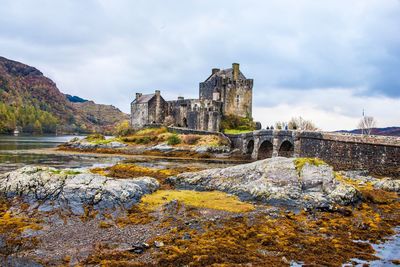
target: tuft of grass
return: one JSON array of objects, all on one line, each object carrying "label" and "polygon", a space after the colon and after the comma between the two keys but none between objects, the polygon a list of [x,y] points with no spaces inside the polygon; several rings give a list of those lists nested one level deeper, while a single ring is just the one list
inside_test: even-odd
[{"label": "tuft of grass", "polygon": [[96,133],[95,134],[91,134],[85,137],[85,141],[86,140],[90,142],[95,141],[104,140],[106,139],[104,135]]},{"label": "tuft of grass", "polygon": [[162,205],[169,202],[173,200],[177,200],[183,203],[188,206],[228,211],[231,212],[245,212],[253,210],[255,208],[252,204],[243,202],[239,200],[236,196],[232,196],[222,192],[217,191],[207,192],[200,192],[188,190],[159,190],[154,193],[143,197],[140,204],[151,210],[155,210]]},{"label": "tuft of grass", "polygon": [[294,161],[295,167],[298,173],[300,173],[305,164],[307,163],[311,165],[318,166],[323,165],[327,165],[323,160],[316,158],[296,158]]},{"label": "tuft of grass", "polygon": [[181,143],[181,139],[180,138],[177,134],[172,134],[174,135],[169,136],[167,140],[167,144],[170,145],[176,145]]}]

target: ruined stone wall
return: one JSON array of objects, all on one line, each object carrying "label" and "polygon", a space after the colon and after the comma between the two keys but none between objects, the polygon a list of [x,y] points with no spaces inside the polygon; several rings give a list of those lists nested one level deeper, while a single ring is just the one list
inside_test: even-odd
[{"label": "ruined stone wall", "polygon": [[186,127],[191,129],[211,131],[219,131],[219,127],[221,119],[221,104],[220,102],[204,99],[201,100],[197,99],[179,99],[181,100],[167,101],[167,115],[174,119],[174,125],[180,127]]}]

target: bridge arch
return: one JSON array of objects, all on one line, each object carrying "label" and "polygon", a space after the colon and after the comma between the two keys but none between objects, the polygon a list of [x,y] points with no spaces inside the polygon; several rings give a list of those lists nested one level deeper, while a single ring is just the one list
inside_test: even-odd
[{"label": "bridge arch", "polygon": [[248,155],[252,155],[252,154],[254,150],[254,141],[255,140],[251,139],[247,142],[245,149],[245,154]]},{"label": "bridge arch", "polygon": [[285,157],[293,157],[294,153],[294,147],[293,143],[288,140],[284,140],[281,144],[279,149],[278,152],[278,156]]},{"label": "bridge arch", "polygon": [[257,159],[262,159],[271,158],[273,154],[273,144],[269,140],[266,140],[262,141],[258,149],[258,152]]}]

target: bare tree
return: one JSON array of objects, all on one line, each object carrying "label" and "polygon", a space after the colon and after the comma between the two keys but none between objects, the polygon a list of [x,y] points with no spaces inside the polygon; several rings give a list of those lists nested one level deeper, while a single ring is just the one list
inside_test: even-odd
[{"label": "bare tree", "polygon": [[291,130],[302,130],[311,131],[315,131],[319,130],[313,122],[309,120],[304,119],[300,116],[298,117],[292,117],[288,124],[288,128]]},{"label": "bare tree", "polygon": [[371,116],[364,116],[360,121],[358,125],[358,129],[361,129],[362,133],[362,134],[369,135],[371,134],[372,128],[375,128],[376,126],[376,120]]}]

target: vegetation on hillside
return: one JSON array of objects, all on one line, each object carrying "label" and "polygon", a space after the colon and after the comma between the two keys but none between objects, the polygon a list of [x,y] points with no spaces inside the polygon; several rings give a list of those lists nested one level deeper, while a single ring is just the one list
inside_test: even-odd
[{"label": "vegetation on hillside", "polygon": [[248,116],[246,117],[242,117],[234,115],[227,115],[225,116],[224,116],[221,122],[221,128],[225,133],[232,134],[238,134],[246,132],[254,131],[256,128],[256,124],[253,120],[253,119]]},{"label": "vegetation on hillside", "polygon": [[169,132],[166,127],[161,127],[157,128],[147,128],[139,130],[134,132],[128,131],[125,136],[120,136],[120,140],[126,143],[135,144],[156,144],[165,143],[165,142],[169,145],[180,145],[194,146],[192,145],[200,146],[204,145],[217,147],[218,146],[222,146],[228,144],[226,140],[219,136],[215,135],[207,135],[185,134],[178,134],[173,132]]},{"label": "vegetation on hillside", "polygon": [[31,133],[52,133],[57,132],[68,133],[76,132],[87,133],[98,131],[109,134],[116,123],[126,119],[128,116],[113,106],[96,104],[91,101],[72,103],[64,94],[60,92],[55,83],[43,75],[39,70],[21,63],[0,57],[0,101],[2,108],[0,111],[0,133],[8,133],[13,131],[17,127],[24,132]]},{"label": "vegetation on hillside", "polygon": [[24,132],[31,133],[41,134],[42,133],[55,133],[58,121],[58,119],[50,113],[46,111],[42,110],[38,107],[33,105],[22,105],[14,106],[8,105],[1,101],[0,102],[0,133],[10,133],[14,131],[17,127]]}]

